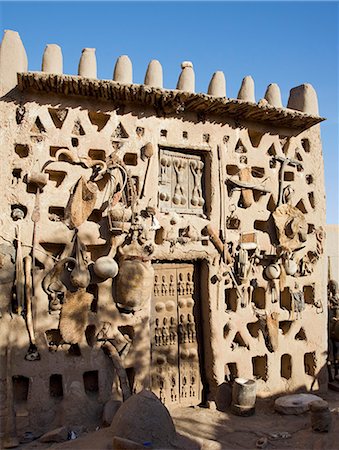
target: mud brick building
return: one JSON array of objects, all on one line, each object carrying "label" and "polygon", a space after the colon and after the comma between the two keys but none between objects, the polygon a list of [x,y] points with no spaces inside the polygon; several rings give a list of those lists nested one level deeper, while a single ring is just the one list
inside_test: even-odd
[{"label": "mud brick building", "polygon": [[77,76],[63,74],[61,48],[49,44],[44,52],[41,72],[28,72],[26,53],[17,32],[6,31],[0,49],[1,196],[0,273],[1,430],[42,431],[66,423],[99,423],[105,403],[111,399],[119,400],[148,387],[168,406],[175,404],[192,405],[217,398],[219,386],[229,377],[256,378],[258,396],[265,397],[300,390],[322,390],[326,385],[327,313],[324,244],[325,209],[323,165],[317,96],[309,83],[293,88],[286,107],[282,105],[278,86],[271,83],[261,101],[255,101],[253,79],[244,78],[237,99],[227,99],[223,72],[214,73],[207,93],[195,93],[193,65],[184,62],[176,89],[163,89],[161,64],[153,59],[147,69],[144,84],[133,84],[131,61],[125,55],[117,59],[112,80],[96,79],[95,49],[83,49]]}]

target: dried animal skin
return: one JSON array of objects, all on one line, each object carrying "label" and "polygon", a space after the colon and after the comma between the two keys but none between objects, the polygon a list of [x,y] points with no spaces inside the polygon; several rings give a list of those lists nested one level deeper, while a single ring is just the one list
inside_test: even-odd
[{"label": "dried animal skin", "polygon": [[279,318],[278,313],[274,312],[272,313],[267,315],[267,327],[271,344],[273,351],[276,351],[278,348],[279,325]]},{"label": "dried animal skin", "polygon": [[290,252],[301,246],[307,240],[307,223],[304,214],[299,209],[288,204],[283,204],[274,211],[273,215],[281,248],[285,251]]},{"label": "dried animal skin", "polygon": [[87,182],[82,176],[76,184],[73,192],[70,197],[69,201],[65,210],[65,222],[67,226],[71,229],[77,228],[88,219],[94,208],[96,202],[97,194],[98,189],[96,184],[90,181]]},{"label": "dried animal skin", "polygon": [[83,341],[85,333],[85,330],[88,324],[88,315],[91,303],[93,299],[93,295],[85,291],[85,289],[81,289],[75,292],[67,292],[63,306],[61,311],[59,329],[64,341],[71,344],[75,344]]}]

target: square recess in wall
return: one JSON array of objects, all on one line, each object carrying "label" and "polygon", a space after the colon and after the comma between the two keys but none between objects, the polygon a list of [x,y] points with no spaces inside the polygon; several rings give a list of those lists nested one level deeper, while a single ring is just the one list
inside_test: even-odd
[{"label": "square recess in wall", "polygon": [[209,152],[203,150],[199,151],[187,149],[176,149],[161,147],[159,150],[159,164],[158,197],[159,207],[162,212],[168,212],[172,211],[185,214],[206,215],[208,216],[210,211],[211,183],[211,178],[210,157]]}]

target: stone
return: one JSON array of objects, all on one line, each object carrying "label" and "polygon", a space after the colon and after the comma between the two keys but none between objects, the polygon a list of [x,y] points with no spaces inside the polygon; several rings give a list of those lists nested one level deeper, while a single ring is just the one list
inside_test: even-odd
[{"label": "stone", "polygon": [[147,85],[158,88],[162,88],[163,86],[163,72],[162,67],[159,61],[157,60],[152,60],[148,65],[144,81],[144,84]]},{"label": "stone", "polygon": [[254,81],[252,77],[251,76],[247,76],[243,79],[237,98],[240,100],[242,100],[255,103],[255,92]]},{"label": "stone", "polygon": [[313,394],[295,394],[291,395],[283,396],[275,400],[274,406],[276,411],[282,414],[289,415],[294,415],[302,414],[305,412],[309,411],[311,403],[318,400],[322,400],[321,398]]},{"label": "stone", "polygon": [[95,48],[83,48],[82,53],[79,64],[78,69],[78,75],[84,77],[97,79],[97,66],[95,52]]},{"label": "stone", "polygon": [[42,71],[44,72],[58,74],[63,74],[63,59],[61,47],[55,44],[48,44],[44,51],[42,63]]},{"label": "stone", "polygon": [[0,49],[0,94],[3,95],[12,89],[17,85],[17,72],[27,72],[28,68],[28,64],[26,52],[18,32],[11,30],[5,30]]},{"label": "stone", "polygon": [[217,97],[226,97],[226,83],[224,74],[222,71],[218,71],[213,74],[212,78],[208,87],[208,94]]},{"label": "stone", "polygon": [[151,442],[154,448],[170,448],[176,440],[176,433],[173,421],[167,409],[160,401],[156,395],[149,391],[144,390],[138,394],[132,396],[123,403],[115,415],[112,422],[111,429],[113,436],[117,436],[141,444],[145,442]]},{"label": "stone", "polygon": [[317,96],[316,92],[311,84],[306,83],[291,89],[288,101],[287,108],[288,108],[304,112],[305,113],[315,115],[319,115],[318,102]]},{"label": "stone", "polygon": [[224,412],[228,411],[230,409],[232,398],[232,387],[231,383],[224,382],[218,386],[216,394],[216,405],[218,410]]},{"label": "stone", "polygon": [[278,85],[274,83],[273,83],[268,86],[264,97],[270,105],[274,106],[278,108],[282,108],[282,103],[280,89]]},{"label": "stone", "polygon": [[195,92],[195,76],[192,63],[188,61],[184,61],[181,65],[182,70],[178,80],[177,87],[175,87],[179,90],[190,92]]},{"label": "stone", "polygon": [[68,438],[68,428],[65,426],[63,426],[50,431],[49,431],[39,438],[39,441],[42,442],[46,443],[53,442],[63,442],[67,440]]},{"label": "stone", "polygon": [[123,55],[118,58],[116,63],[115,66],[113,76],[113,80],[120,83],[130,84],[133,83],[132,64],[131,60],[130,59],[127,55]]}]

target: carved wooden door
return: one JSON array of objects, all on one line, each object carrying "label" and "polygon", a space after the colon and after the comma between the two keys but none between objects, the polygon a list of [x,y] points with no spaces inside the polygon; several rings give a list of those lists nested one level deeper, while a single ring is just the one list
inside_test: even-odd
[{"label": "carved wooden door", "polygon": [[154,289],[151,307],[151,376],[152,390],[161,400],[167,406],[178,403],[186,406],[199,404],[201,400],[201,385],[195,313],[196,308],[194,308],[196,296],[194,278],[194,264],[157,264],[153,266],[155,270]]}]

